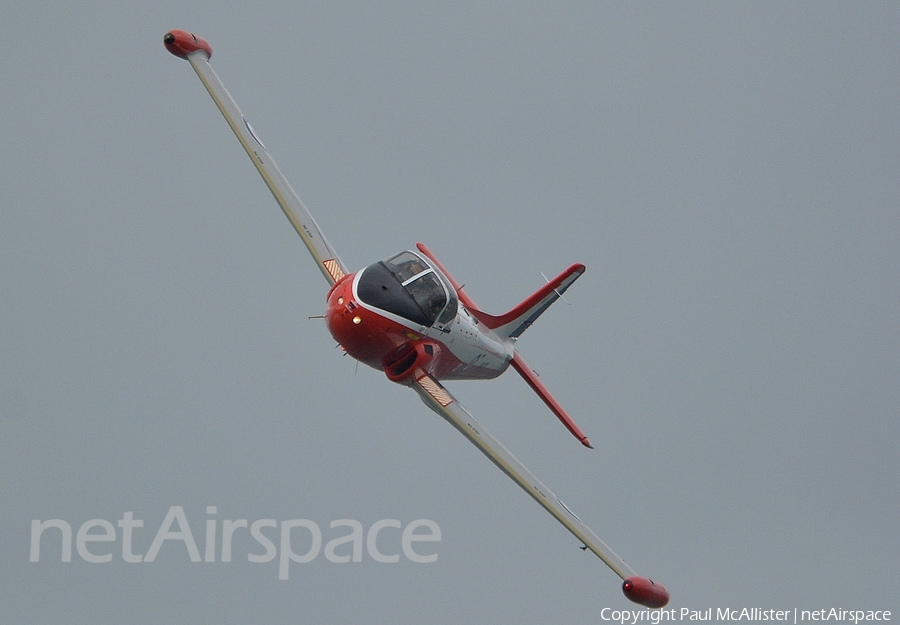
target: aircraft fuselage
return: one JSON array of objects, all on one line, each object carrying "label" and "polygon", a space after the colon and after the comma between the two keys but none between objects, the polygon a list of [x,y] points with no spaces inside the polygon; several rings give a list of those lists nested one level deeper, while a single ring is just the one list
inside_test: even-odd
[{"label": "aircraft fuselage", "polygon": [[[407,373],[417,367],[439,379],[492,379],[504,372],[513,356],[513,341],[504,341],[485,326],[460,303],[450,280],[425,258],[412,252],[405,252],[386,261],[379,262],[344,277],[332,287],[327,296],[326,322],[333,337],[350,356],[376,369],[384,370],[393,381],[405,382]],[[405,272],[393,260],[399,257],[417,265],[415,269]]]}]

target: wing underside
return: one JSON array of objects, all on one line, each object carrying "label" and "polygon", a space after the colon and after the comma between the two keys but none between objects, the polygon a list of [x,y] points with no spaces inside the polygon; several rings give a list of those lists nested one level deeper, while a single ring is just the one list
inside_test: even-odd
[{"label": "wing underside", "polygon": [[636,573],[509,451],[498,441],[437,381],[428,374],[419,374],[412,385],[427,406],[446,420],[458,430],[496,465],[524,490],[589,549],[602,560],[622,579],[633,577]]},{"label": "wing underside", "polygon": [[340,260],[311,215],[290,185],[266,149],[209,63],[209,56],[205,50],[195,50],[184,56],[190,63],[262,177],[284,213],[314,258],[319,269],[331,285],[340,280],[347,272],[347,268]]}]

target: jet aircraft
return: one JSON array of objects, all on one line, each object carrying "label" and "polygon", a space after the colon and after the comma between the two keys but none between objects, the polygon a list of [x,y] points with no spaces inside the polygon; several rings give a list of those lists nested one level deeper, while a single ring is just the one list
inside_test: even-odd
[{"label": "jet aircraft", "polygon": [[429,408],[449,422],[580,541],[623,580],[622,591],[629,600],[654,609],[666,605],[670,596],[663,586],[637,574],[582,521],[468,412],[440,382],[447,380],[490,379],[501,375],[511,364],[563,424],[584,446],[592,448],[589,440],[516,351],[516,341],[585,271],[584,265],[573,264],[510,311],[497,317],[482,311],[428,249],[420,242],[415,249],[399,252],[353,273],[344,265],[210,65],[211,47],[205,40],[184,30],[171,30],[164,35],[165,49],[190,63],[328,282],[325,318],[330,333],[347,354],[370,367],[383,371],[390,381],[412,388]]}]

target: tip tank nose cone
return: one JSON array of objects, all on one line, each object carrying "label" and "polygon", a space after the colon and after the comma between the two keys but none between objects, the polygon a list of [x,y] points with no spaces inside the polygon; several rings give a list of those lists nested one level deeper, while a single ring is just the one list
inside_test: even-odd
[{"label": "tip tank nose cone", "polygon": [[649,579],[637,576],[625,579],[622,585],[623,594],[631,601],[650,608],[660,608],[666,605],[669,600],[669,592],[660,584],[656,583]]}]

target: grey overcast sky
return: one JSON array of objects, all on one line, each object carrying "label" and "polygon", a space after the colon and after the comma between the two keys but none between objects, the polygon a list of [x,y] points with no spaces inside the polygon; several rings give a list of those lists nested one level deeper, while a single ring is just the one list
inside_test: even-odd
[{"label": "grey overcast sky", "polygon": [[[900,575],[900,367],[900,6],[896,3],[578,3],[18,2],[0,0],[0,606],[5,623],[597,623],[604,608],[630,609],[616,576],[410,392],[340,355],[320,320],[326,285],[190,67],[164,50],[161,37],[170,28],[190,29],[212,43],[212,64],[344,260],[356,269],[423,240],[485,309],[502,313],[573,261],[586,263],[587,273],[518,343],[522,353],[594,442],[594,452],[580,447],[516,375],[448,386],[471,411],[636,570],[668,585],[674,607],[899,610],[896,585]],[[154,562],[125,563],[119,522],[128,511],[145,524],[133,530],[133,553],[145,556],[171,507],[180,505],[202,555],[207,520],[310,519],[328,540],[347,533],[330,522],[431,519],[441,530],[441,542],[417,544],[435,563],[330,563],[323,554],[279,580],[279,561],[249,562],[265,549],[242,528],[234,534],[233,562],[192,563],[184,541],[166,540]],[[72,562],[61,562],[60,532],[45,530],[39,562],[30,562],[31,521],[61,518],[73,527]],[[93,518],[110,522],[117,540],[86,545],[112,562],[90,564],[79,555],[74,534]],[[382,532],[381,551],[400,554],[400,529]]]}]

